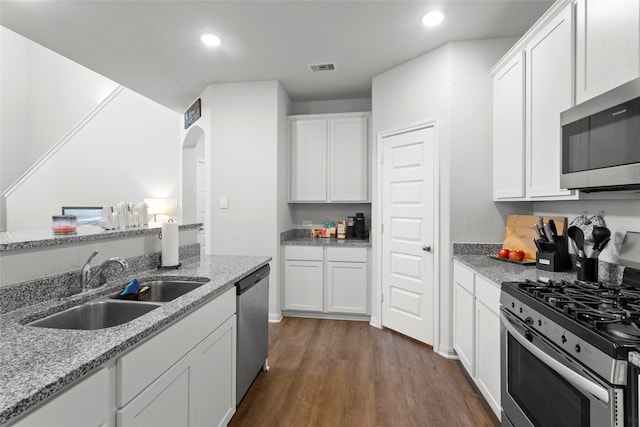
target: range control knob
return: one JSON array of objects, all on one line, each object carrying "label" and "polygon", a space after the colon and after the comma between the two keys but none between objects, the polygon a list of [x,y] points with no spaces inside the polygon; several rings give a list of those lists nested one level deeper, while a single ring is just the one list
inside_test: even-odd
[{"label": "range control knob", "polygon": [[542,326],[542,322],[540,318],[538,321],[538,326],[541,327]]},{"label": "range control knob", "polygon": [[520,314],[521,313],[523,312],[523,308],[521,306],[519,309]]},{"label": "range control knob", "polygon": [[511,307],[514,308],[515,308],[515,302],[511,302]]},{"label": "range control knob", "polygon": [[576,344],[575,346],[575,350],[578,354],[581,350],[581,348],[579,344]]},{"label": "range control knob", "polygon": [[527,317],[525,320],[525,322],[528,326],[532,326],[534,322],[532,318],[531,317]]},{"label": "range control knob", "polygon": [[563,334],[561,337],[561,341],[563,344],[567,342],[567,339],[565,335]]}]

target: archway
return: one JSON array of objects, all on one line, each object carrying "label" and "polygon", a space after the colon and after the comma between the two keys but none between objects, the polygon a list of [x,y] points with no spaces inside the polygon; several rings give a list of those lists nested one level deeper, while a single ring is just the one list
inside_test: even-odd
[{"label": "archway", "polygon": [[181,215],[182,223],[186,224],[200,222],[204,223],[206,217],[205,213],[206,209],[205,197],[206,191],[206,170],[207,166],[205,158],[204,141],[204,130],[200,127],[193,124],[191,128],[187,133],[183,141],[182,147],[181,182]]}]

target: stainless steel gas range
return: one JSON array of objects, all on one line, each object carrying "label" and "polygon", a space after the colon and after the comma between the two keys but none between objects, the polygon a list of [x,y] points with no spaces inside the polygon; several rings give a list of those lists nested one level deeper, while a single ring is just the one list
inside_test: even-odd
[{"label": "stainless steel gas range", "polygon": [[501,307],[502,426],[594,426],[638,426],[640,422],[638,411],[640,363],[640,270],[626,268],[622,285],[584,282],[506,282],[502,284]]}]

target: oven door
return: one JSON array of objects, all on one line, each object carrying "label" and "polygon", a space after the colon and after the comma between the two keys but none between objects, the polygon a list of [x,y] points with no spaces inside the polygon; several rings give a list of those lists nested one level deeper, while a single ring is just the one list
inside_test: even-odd
[{"label": "oven door", "polygon": [[623,400],[623,389],[613,387],[594,375],[590,374],[588,370],[546,340],[507,311],[501,309],[501,319],[502,419],[502,425],[518,427],[531,426],[552,426],[556,427],[575,426],[622,426],[624,421]]}]

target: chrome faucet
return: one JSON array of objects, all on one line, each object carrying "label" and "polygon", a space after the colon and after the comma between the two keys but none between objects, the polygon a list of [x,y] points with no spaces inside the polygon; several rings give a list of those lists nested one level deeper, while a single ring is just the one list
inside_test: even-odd
[{"label": "chrome faucet", "polygon": [[90,263],[93,258],[98,254],[98,251],[94,251],[83,266],[81,282],[83,292],[86,292],[91,289],[91,285],[97,280],[98,282],[98,286],[102,285],[107,282],[103,270],[110,264],[119,264],[124,269],[128,268],[128,264],[127,261],[119,257],[110,258],[106,260],[98,266],[95,272],[93,272]]}]

